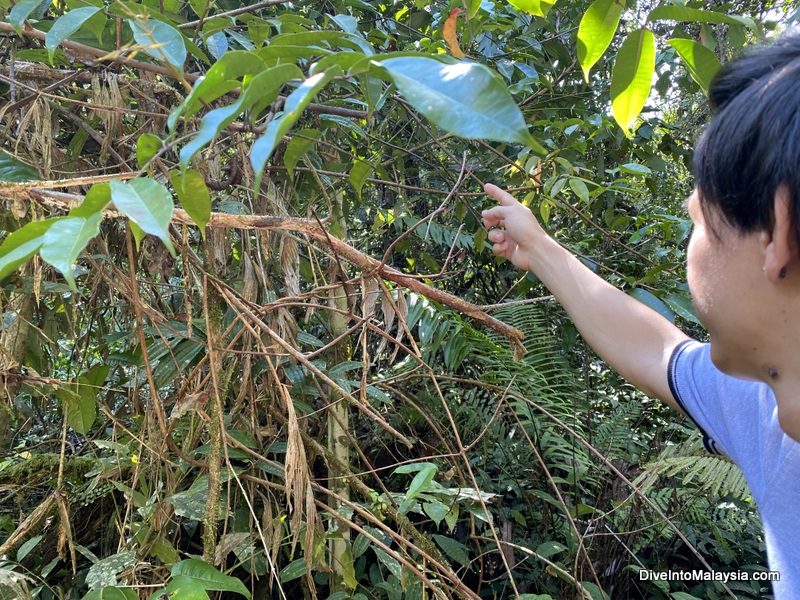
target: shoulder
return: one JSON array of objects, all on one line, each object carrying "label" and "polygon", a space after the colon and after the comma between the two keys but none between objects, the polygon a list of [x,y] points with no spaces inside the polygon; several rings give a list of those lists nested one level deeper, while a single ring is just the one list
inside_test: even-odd
[{"label": "shoulder", "polygon": [[725,454],[737,462],[741,447],[746,447],[748,451],[771,437],[784,435],[777,422],[775,399],[770,388],[764,383],[739,379],[726,374],[716,368],[710,357],[710,345],[693,340],[688,340],[675,347],[669,362],[668,379],[670,389],[677,403],[703,433],[705,445],[710,452]]}]

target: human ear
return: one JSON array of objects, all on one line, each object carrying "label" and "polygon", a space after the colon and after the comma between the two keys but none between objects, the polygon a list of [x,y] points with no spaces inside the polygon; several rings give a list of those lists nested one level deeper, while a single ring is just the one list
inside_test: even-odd
[{"label": "human ear", "polygon": [[764,248],[764,271],[767,277],[771,282],[776,283],[785,278],[788,270],[800,270],[800,250],[798,246],[797,231],[791,205],[791,194],[789,189],[785,184],[781,184],[776,190],[773,209],[774,214],[772,231],[764,233],[762,237]]}]

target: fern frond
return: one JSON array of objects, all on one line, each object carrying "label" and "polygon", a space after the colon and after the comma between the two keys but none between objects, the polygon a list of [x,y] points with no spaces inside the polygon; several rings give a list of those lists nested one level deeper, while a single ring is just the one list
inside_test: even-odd
[{"label": "fern frond", "polygon": [[746,499],[751,494],[740,468],[724,456],[707,454],[696,438],[688,442],[667,448],[658,458],[645,466],[643,471],[634,482],[645,494],[663,477],[673,477],[681,473],[684,485],[694,484],[697,490],[717,498],[728,496],[737,499]]}]

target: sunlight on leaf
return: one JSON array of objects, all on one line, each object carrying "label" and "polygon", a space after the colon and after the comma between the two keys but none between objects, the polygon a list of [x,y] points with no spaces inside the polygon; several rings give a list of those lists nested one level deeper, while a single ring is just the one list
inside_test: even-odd
[{"label": "sunlight on leaf", "polygon": [[647,29],[639,29],[628,36],[617,54],[612,75],[611,88],[612,107],[615,120],[627,134],[629,128],[644,106],[650,91],[652,77],[655,67],[655,39],[652,32]]},{"label": "sunlight on leaf", "polygon": [[577,55],[583,71],[585,79],[588,83],[590,69],[602,56],[608,47],[618,27],[623,8],[623,4],[618,0],[595,0],[587,10],[580,22],[578,34]]},{"label": "sunlight on leaf", "polygon": [[464,62],[453,64],[442,63],[432,58],[415,56],[385,59],[379,63],[389,74],[399,90],[412,106],[439,127],[460,137],[518,143],[528,146],[541,153],[547,152],[529,133],[523,116],[504,84],[496,74],[481,64]]}]

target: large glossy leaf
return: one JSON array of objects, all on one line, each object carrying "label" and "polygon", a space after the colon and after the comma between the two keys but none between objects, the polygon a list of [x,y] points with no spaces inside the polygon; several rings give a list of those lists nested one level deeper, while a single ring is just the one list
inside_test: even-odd
[{"label": "large glossy leaf", "polygon": [[202,586],[205,590],[214,591],[226,591],[241,594],[247,598],[251,598],[251,594],[239,579],[225,575],[209,564],[197,559],[186,559],[175,564],[171,571],[173,576],[183,576],[193,580]]},{"label": "large glossy leaf", "polygon": [[721,66],[720,62],[713,51],[701,44],[692,40],[676,38],[668,41],[669,45],[676,49],[676,50],[686,65],[693,79],[707,92],[712,79]]},{"label": "large glossy leaf", "polygon": [[624,6],[619,0],[595,0],[583,16],[579,25],[577,49],[577,56],[587,82],[591,68],[607,49],[617,29]]},{"label": "large glossy leaf", "polygon": [[655,40],[652,32],[644,28],[631,33],[623,43],[617,55],[612,75],[611,88],[612,107],[615,120],[626,132],[644,106],[650,91],[652,77],[655,67]]},{"label": "large glossy leaf", "polygon": [[6,277],[31,258],[42,246],[45,234],[51,226],[61,218],[55,218],[42,221],[30,222],[7,237],[0,247],[0,281]]},{"label": "large glossy leaf", "polygon": [[252,78],[249,84],[245,86],[239,99],[232,104],[210,111],[201,121],[200,129],[194,139],[181,150],[180,155],[181,168],[185,169],[194,154],[210,142],[220,131],[234,120],[238,115],[258,102],[271,101],[276,98],[282,85],[292,78],[302,77],[302,72],[294,65],[288,64],[274,67],[261,72]]},{"label": "large glossy leaf", "polygon": [[174,208],[171,195],[164,186],[150,178],[139,178],[126,183],[118,181],[110,181],[111,196],[116,208],[122,212],[144,232],[159,237],[174,257],[175,252],[169,236],[168,228]]},{"label": "large glossy leaf", "polygon": [[166,61],[181,72],[187,56],[187,51],[183,36],[177,29],[166,23],[152,19],[146,21],[138,19],[127,19],[133,32],[136,43],[142,46],[148,54],[160,61]]},{"label": "large glossy leaf", "polygon": [[52,0],[19,0],[14,6],[8,14],[7,20],[11,24],[18,34],[20,33],[25,20],[35,11],[42,13],[50,6]]},{"label": "large glossy leaf", "polygon": [[77,292],[77,288],[72,271],[72,266],[88,243],[92,239],[99,233],[99,227],[104,215],[99,212],[87,217],[67,217],[51,225],[44,235],[43,242],[40,252],[41,258],[58,270],[69,284],[73,291]]},{"label": "large glossy leaf", "polygon": [[648,14],[647,21],[661,21],[659,20],[705,23],[725,23],[737,25],[744,25],[752,29],[757,29],[755,22],[752,19],[726,13],[692,8],[689,8],[681,4],[671,4],[657,7]]},{"label": "large glossy leaf", "polygon": [[100,9],[99,7],[87,6],[68,11],[54,22],[47,34],[45,40],[45,47],[48,51],[51,62],[56,49],[62,42],[76,31],[88,20],[97,13]]},{"label": "large glossy leaf", "polygon": [[543,154],[547,151],[529,134],[522,114],[501,79],[488,68],[478,63],[461,62],[454,64],[446,64],[432,58],[419,56],[407,56],[384,59],[380,64],[389,74],[400,92],[412,106],[439,127],[460,137],[518,143],[528,146]]},{"label": "large glossy leaf", "polygon": [[275,148],[277,144],[295,123],[307,105],[315,98],[319,91],[335,77],[341,75],[341,69],[334,67],[327,71],[308,78],[295,90],[286,99],[283,112],[270,122],[265,132],[254,144],[251,151],[251,162],[256,174],[255,189],[259,189],[264,167]]},{"label": "large glossy leaf", "polygon": [[510,4],[519,10],[526,12],[535,16],[545,17],[550,8],[555,4],[555,0],[550,1],[548,0],[508,0]]},{"label": "large glossy leaf", "polygon": [[29,181],[34,181],[40,178],[38,171],[34,168],[20,161],[10,154],[0,149],[0,182],[6,182],[21,183]]},{"label": "large glossy leaf", "polygon": [[201,230],[201,234],[205,239],[205,228],[210,218],[211,210],[211,200],[208,188],[202,175],[194,169],[188,169],[183,173],[174,169],[170,174],[170,178],[177,196],[182,206]]},{"label": "large glossy leaf", "polygon": [[183,115],[188,117],[194,114],[206,103],[211,102],[242,84],[237,80],[246,75],[254,75],[267,69],[267,66],[262,59],[252,52],[242,51],[230,51],[224,55],[210,68],[208,72],[195,86],[179,107],[172,111],[168,120],[168,127],[173,130],[179,117]]}]

